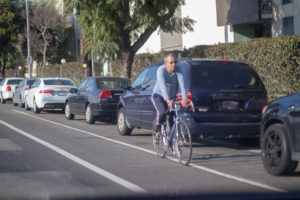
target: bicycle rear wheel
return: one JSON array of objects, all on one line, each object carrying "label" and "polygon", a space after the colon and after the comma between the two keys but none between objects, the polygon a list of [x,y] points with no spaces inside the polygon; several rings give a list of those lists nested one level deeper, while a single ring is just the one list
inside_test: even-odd
[{"label": "bicycle rear wheel", "polygon": [[177,126],[175,138],[175,150],[178,161],[184,165],[188,165],[192,157],[192,141],[190,131],[186,122],[182,120],[177,124]]},{"label": "bicycle rear wheel", "polygon": [[156,136],[156,134],[153,130],[152,132],[153,144],[154,150],[158,156],[163,158],[165,157],[168,150],[168,145],[167,138],[165,134],[163,134],[160,136]]}]

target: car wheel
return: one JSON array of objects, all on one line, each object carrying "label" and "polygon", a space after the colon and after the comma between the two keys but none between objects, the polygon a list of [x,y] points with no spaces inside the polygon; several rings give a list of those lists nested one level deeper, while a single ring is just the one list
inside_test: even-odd
[{"label": "car wheel", "polygon": [[1,93],[0,98],[1,104],[5,104],[6,102],[6,101],[3,97]]},{"label": "car wheel", "polygon": [[22,99],[20,95],[20,101],[19,106],[20,108],[24,108],[24,102],[23,104]]},{"label": "car wheel", "polygon": [[15,97],[13,95],[13,102],[12,102],[14,106],[15,106],[19,105],[15,102]]},{"label": "car wheel", "polygon": [[64,108],[65,112],[65,117],[69,120],[75,119],[74,118],[74,114],[71,113],[69,102],[67,102],[65,106],[65,110]]},{"label": "car wheel", "polygon": [[41,112],[41,108],[40,110],[37,105],[35,99],[33,102],[33,112],[37,114]]},{"label": "car wheel", "polygon": [[89,124],[94,124],[95,122],[95,118],[92,114],[92,112],[90,104],[88,104],[86,108],[86,122]]},{"label": "car wheel", "polygon": [[127,121],[126,114],[125,116],[124,108],[121,108],[118,113],[117,121],[118,129],[120,135],[130,135],[132,131],[132,128],[129,128]]},{"label": "car wheel", "polygon": [[262,158],[264,166],[267,172],[273,175],[277,175],[290,174],[294,172],[299,162],[291,160],[291,147],[288,140],[286,128],[281,124],[273,124],[266,130],[263,136],[261,144],[262,154]]},{"label": "car wheel", "polygon": [[27,110],[27,111],[31,109],[29,108],[27,103],[25,99],[24,108],[25,106],[25,110]]}]

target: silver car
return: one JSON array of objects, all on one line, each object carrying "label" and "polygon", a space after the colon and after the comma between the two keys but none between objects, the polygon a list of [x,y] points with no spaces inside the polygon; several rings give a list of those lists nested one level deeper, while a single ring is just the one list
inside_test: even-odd
[{"label": "silver car", "polygon": [[17,87],[15,88],[15,92],[13,94],[13,105],[15,106],[19,105],[22,109],[24,107],[25,101],[25,97],[27,94],[29,89],[34,82],[35,82],[36,78],[25,78],[25,79],[21,81]]},{"label": "silver car", "polygon": [[26,110],[33,109],[34,113],[39,113],[44,109],[54,109],[59,108],[64,109],[64,104],[66,99],[70,92],[71,87],[72,88],[76,88],[74,83],[71,79],[67,78],[38,78],[33,84],[29,90],[25,98],[25,108]]},{"label": "silver car", "polygon": [[23,80],[23,78],[13,77],[9,78],[6,78],[1,82],[0,87],[0,100],[2,104],[5,104],[7,100],[12,100],[13,94],[17,85]]}]

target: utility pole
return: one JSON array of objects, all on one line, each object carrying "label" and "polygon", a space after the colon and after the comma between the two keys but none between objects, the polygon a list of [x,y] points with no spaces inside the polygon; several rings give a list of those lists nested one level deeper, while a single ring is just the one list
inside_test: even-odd
[{"label": "utility pole", "polygon": [[27,59],[27,63],[29,66],[29,78],[32,78],[32,60],[30,46],[30,33],[29,18],[28,0],[26,0],[26,14],[27,30],[27,49],[28,53],[27,51],[28,54]]}]

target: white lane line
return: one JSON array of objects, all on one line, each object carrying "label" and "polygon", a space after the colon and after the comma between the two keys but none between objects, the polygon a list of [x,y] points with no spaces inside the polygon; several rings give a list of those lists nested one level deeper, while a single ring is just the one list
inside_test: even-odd
[{"label": "white lane line", "polygon": [[0,120],[0,123],[11,129],[24,136],[48,148],[71,160],[80,165],[104,177],[128,189],[131,191],[138,193],[145,193],[146,191],[142,188],[136,185],[117,176],[92,164],[84,160],[83,160],[76,156],[58,147],[38,138],[26,132],[15,127],[10,124]]},{"label": "white lane line", "polygon": [[[274,187],[258,182],[238,177],[228,174],[217,171],[206,167],[194,164],[190,164],[190,166],[210,173],[224,177],[230,179],[244,183],[261,188],[262,188],[273,191],[280,192],[288,192],[288,191]],[[153,151],[140,147],[136,146],[126,143],[111,139],[106,137],[100,136],[90,132],[75,128],[72,127],[67,125],[62,124],[52,121],[35,116],[27,113],[12,109],[12,110],[21,114],[27,115],[34,118],[41,120],[58,125],[64,127],[80,132],[108,141],[135,149],[154,155],[156,155],[157,154]],[[178,162],[177,159],[170,157],[166,157],[169,159],[173,161]]]}]

